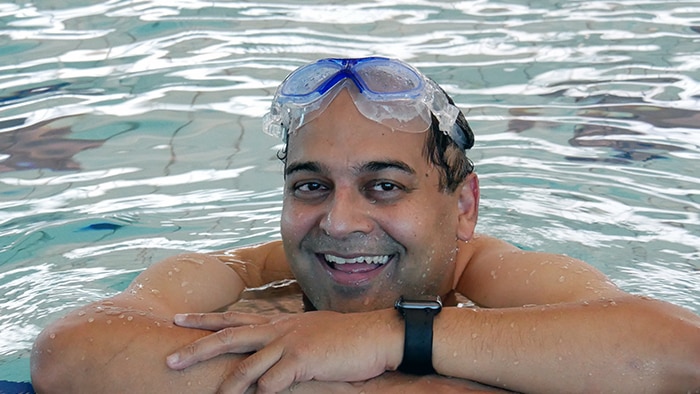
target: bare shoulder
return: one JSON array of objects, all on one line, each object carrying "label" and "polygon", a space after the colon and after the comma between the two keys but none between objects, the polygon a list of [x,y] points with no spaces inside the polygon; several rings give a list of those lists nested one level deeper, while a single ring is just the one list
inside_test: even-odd
[{"label": "bare shoulder", "polygon": [[480,305],[491,307],[508,307],[532,304],[541,304],[582,301],[624,295],[607,277],[594,267],[582,261],[565,255],[522,250],[505,241],[485,235],[478,235],[468,242],[460,245],[458,258],[466,262],[456,290]]},{"label": "bare shoulder", "polygon": [[280,240],[245,246],[233,249],[212,253],[209,255],[222,262],[238,274],[248,288],[259,287],[272,282],[287,279],[292,279],[293,276],[287,262],[282,243]]}]

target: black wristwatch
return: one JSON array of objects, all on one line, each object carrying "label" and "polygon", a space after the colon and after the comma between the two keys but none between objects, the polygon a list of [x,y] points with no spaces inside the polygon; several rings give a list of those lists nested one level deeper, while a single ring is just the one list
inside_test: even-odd
[{"label": "black wristwatch", "polygon": [[404,319],[405,323],[405,329],[404,352],[402,361],[398,368],[399,371],[419,375],[431,374],[435,373],[432,362],[433,323],[434,317],[442,310],[442,303],[439,296],[433,296],[410,299],[406,299],[402,296],[395,302],[395,308],[400,312]]}]

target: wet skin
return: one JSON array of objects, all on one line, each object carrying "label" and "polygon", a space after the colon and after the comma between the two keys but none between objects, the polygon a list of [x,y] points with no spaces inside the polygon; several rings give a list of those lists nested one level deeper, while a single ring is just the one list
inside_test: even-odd
[{"label": "wet skin", "polygon": [[287,256],[295,276],[314,305],[319,309],[352,312],[373,310],[390,307],[400,295],[437,294],[445,295],[452,288],[459,212],[459,193],[443,192],[439,186],[439,174],[423,154],[426,134],[394,131],[361,115],[354,106],[349,94],[343,90],[321,115],[290,136],[285,178],[284,199],[281,226]]}]

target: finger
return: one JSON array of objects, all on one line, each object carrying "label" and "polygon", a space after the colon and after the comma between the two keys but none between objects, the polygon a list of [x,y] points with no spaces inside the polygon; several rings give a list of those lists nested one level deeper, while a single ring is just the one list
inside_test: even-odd
[{"label": "finger", "polygon": [[258,388],[255,394],[277,393],[289,388],[296,382],[298,382],[310,380],[303,369],[305,366],[292,357],[282,357],[279,361],[270,367],[257,381]]},{"label": "finger", "polygon": [[173,319],[175,324],[182,327],[202,329],[217,331],[229,327],[235,327],[239,326],[264,324],[269,322],[269,318],[261,315],[241,313],[229,311],[221,313],[202,313],[176,314]]},{"label": "finger", "polygon": [[265,391],[260,386],[258,380],[265,372],[279,361],[283,354],[281,350],[277,350],[270,347],[266,347],[242,361],[237,365],[232,373],[228,376],[220,387],[219,392],[227,394],[241,393],[253,386],[258,381],[256,394]]},{"label": "finger", "polygon": [[167,364],[171,369],[181,370],[202,361],[208,360],[225,353],[236,353],[240,354],[255,351],[263,347],[272,338],[270,329],[263,326],[256,326],[252,329],[247,327],[229,327],[216,332],[201,338],[179,349],[165,359]]}]

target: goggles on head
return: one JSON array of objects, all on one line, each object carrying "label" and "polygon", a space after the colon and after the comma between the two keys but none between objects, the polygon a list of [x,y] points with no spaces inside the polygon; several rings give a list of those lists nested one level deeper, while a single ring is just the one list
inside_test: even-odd
[{"label": "goggles on head", "polygon": [[462,129],[455,123],[460,110],[450,103],[445,93],[431,80],[422,75],[419,71],[402,61],[379,57],[369,57],[356,59],[322,59],[296,69],[281,84],[275,94],[270,111],[263,119],[263,129],[266,133],[285,140],[291,134],[321,114],[343,88],[348,89],[359,112],[367,118],[387,126],[394,130],[419,133],[427,130],[432,122],[431,113],[438,119],[440,130],[447,135],[462,149],[468,149],[468,141]]}]

